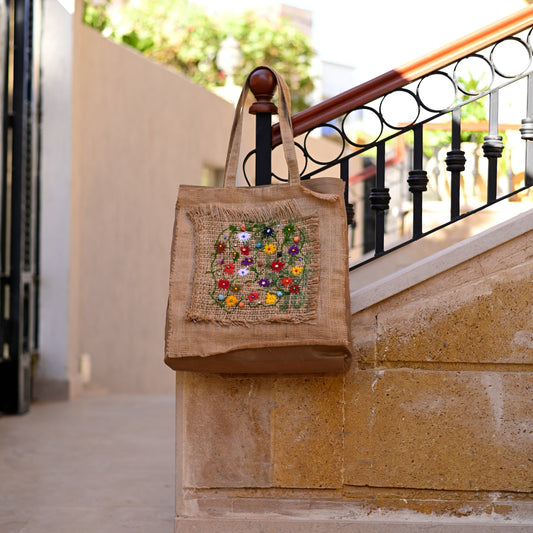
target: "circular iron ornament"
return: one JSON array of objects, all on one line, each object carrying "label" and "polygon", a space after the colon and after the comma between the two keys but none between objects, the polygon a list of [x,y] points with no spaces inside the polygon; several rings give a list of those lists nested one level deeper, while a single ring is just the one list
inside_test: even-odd
[{"label": "circular iron ornament", "polygon": [[[364,147],[374,143],[378,140],[383,132],[383,122],[382,118],[378,112],[374,109],[368,106],[361,106],[347,113],[343,118],[341,127],[342,127],[343,136],[349,144],[358,147]],[[346,131],[346,122],[351,114],[361,111],[365,112],[369,111],[373,113],[379,122],[379,131],[375,137],[371,140],[365,143],[360,144],[350,139],[348,134]]]},{"label": "circular iron ornament", "polygon": [[[440,113],[449,109],[454,106],[457,98],[457,84],[451,76],[445,72],[438,71],[429,74],[421,78],[417,85],[416,94],[419,102],[422,107],[426,110],[430,112]],[[433,77],[435,79],[436,76],[442,76],[452,83],[454,94],[453,101],[447,106],[439,108],[435,108],[431,107],[426,103],[421,95],[421,88],[422,84],[428,80]]]},{"label": "circular iron ornament", "polygon": [[[295,143],[295,147],[299,148],[302,152],[304,157],[305,164],[304,162],[303,168],[299,169],[300,175],[301,176],[305,173],[306,167],[307,169],[309,155],[302,146],[302,145],[296,142]],[[277,175],[273,172],[272,173],[272,177],[273,177],[282,182],[288,182],[288,178],[282,178]],[[278,146],[282,146],[283,145],[279,145],[274,148],[275,150]]]},{"label": "circular iron ornament", "polygon": [[[313,162],[317,164],[324,165],[333,163],[339,159],[343,155],[346,145],[345,139],[343,134],[341,130],[337,127],[331,124],[322,124],[310,130],[306,134],[304,140],[304,152],[309,159]],[[331,129],[338,133],[339,136],[342,141],[342,145],[340,149],[340,153],[332,159],[327,161],[322,161],[315,158],[311,156],[310,152],[307,146],[307,142],[310,135],[313,131],[319,128],[327,128],[331,128]]]},{"label": "circular iron ornament", "polygon": [[533,48],[533,28],[531,28],[528,33],[526,39],[526,41],[529,46],[527,47],[532,48]]},{"label": "circular iron ornament", "polygon": [[[248,186],[251,187],[253,186],[250,181],[247,175],[246,170],[246,166],[250,158],[256,154],[256,148],[247,154],[243,160],[242,167],[243,175]],[[304,173],[306,169],[308,164],[308,160],[307,155],[303,147],[299,143],[295,143],[295,146],[299,148],[303,152],[304,156],[305,163],[303,167],[300,171],[300,177]],[[282,178],[278,176],[272,171],[271,176],[282,182],[288,182],[288,178]]]},{"label": "circular iron ornament", "polygon": [[[513,36],[502,40],[495,44],[492,48],[489,57],[495,72],[500,76],[504,78],[510,79],[519,76],[523,74],[527,71],[531,64],[532,58],[532,53],[530,47],[524,41],[517,37]],[[514,42],[512,41],[519,43],[527,51],[528,57],[528,63],[525,68],[517,73],[511,74],[505,74],[498,69],[495,62],[494,57],[494,53],[497,49],[497,47],[502,45],[507,42]]]},{"label": "circular iron ornament", "polygon": [[[494,83],[495,75],[494,67],[490,61],[485,57],[483,55],[474,53],[470,55],[459,60],[455,65],[453,71],[453,78],[455,82],[458,89],[464,94],[470,96],[476,96],[481,93],[490,89],[493,83]],[[461,63],[473,58],[480,59],[488,65],[491,75],[490,81],[485,88],[478,91],[473,91],[471,92],[464,89],[459,82],[457,74],[458,68]]]},{"label": "circular iron ornament", "polygon": [[[397,130],[401,130],[409,127],[415,124],[420,114],[420,109],[421,105],[419,99],[414,93],[407,89],[403,88],[399,88],[383,96],[379,105],[379,111],[382,120],[384,124],[393,129]],[[402,126],[394,125],[390,124],[385,118],[383,111],[383,105],[386,100],[394,95],[399,93],[406,93],[412,97],[417,107],[417,111],[415,117],[409,122],[405,122]]]}]

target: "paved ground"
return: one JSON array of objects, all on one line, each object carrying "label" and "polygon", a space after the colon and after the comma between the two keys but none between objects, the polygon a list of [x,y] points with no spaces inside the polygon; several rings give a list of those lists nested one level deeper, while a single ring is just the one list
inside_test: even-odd
[{"label": "paved ground", "polygon": [[103,395],[82,398],[63,403],[35,403],[27,415],[0,418],[0,533],[120,533],[172,533],[174,512],[174,398],[167,396],[113,396]]}]

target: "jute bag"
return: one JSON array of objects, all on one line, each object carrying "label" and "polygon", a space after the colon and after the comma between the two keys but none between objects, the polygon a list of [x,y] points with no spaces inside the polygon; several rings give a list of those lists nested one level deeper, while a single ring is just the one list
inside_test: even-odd
[{"label": "jute bag", "polygon": [[227,373],[296,373],[341,372],[348,367],[353,349],[350,337],[349,310],[347,229],[342,180],[335,178],[319,178],[300,182],[290,118],[290,99],[286,83],[274,70],[270,69],[276,77],[279,95],[280,123],[285,157],[289,171],[289,183],[252,187],[235,187],[242,132],[243,110],[249,87],[249,76],[237,105],[229,144],[223,187],[179,186],[171,255],[170,281],[166,326],[166,364],[173,369]]}]

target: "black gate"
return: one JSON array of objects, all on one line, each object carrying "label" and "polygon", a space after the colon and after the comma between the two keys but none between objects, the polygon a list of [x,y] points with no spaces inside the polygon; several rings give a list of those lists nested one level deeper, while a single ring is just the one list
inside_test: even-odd
[{"label": "black gate", "polygon": [[39,102],[38,49],[39,37],[37,33],[40,3],[32,0],[7,0],[2,22],[5,41],[1,59],[4,70],[2,128],[2,180],[0,205],[0,411],[7,413],[23,413],[28,410],[31,398],[32,366],[37,358],[38,264],[39,176]]}]

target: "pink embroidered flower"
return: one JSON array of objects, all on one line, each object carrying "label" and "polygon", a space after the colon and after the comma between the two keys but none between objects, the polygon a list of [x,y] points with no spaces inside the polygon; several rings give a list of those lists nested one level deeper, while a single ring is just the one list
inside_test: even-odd
[{"label": "pink embroidered flower", "polygon": [[271,263],[271,267],[273,271],[278,272],[279,272],[284,268],[285,264],[285,263],[279,260],[276,260]]},{"label": "pink embroidered flower", "polygon": [[218,283],[218,288],[224,289],[228,289],[230,285],[229,281],[225,279],[220,279]]},{"label": "pink embroidered flower", "polygon": [[235,266],[233,263],[229,263],[224,265],[224,270],[226,274],[233,274],[235,270]]},{"label": "pink embroidered flower", "polygon": [[293,280],[291,278],[285,277],[286,278],[282,278],[281,282],[283,286],[287,287],[293,283]]}]

